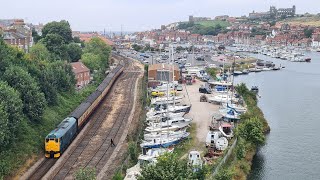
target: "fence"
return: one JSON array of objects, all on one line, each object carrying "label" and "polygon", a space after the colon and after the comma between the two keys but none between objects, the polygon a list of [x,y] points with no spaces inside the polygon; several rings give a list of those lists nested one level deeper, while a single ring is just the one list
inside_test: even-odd
[{"label": "fence", "polygon": [[219,163],[213,171],[213,176],[215,176],[218,172],[221,167],[227,160],[231,154],[237,143],[237,138],[236,138],[232,145],[221,161]]}]

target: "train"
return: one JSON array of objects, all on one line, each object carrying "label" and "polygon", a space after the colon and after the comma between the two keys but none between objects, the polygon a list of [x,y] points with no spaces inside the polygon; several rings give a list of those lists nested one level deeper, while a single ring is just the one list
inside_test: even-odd
[{"label": "train", "polygon": [[45,137],[45,158],[59,158],[62,154],[68,147],[75,138],[79,132],[88,121],[89,118],[92,113],[97,107],[109,91],[115,81],[120,75],[124,69],[123,65],[119,64],[118,66],[111,71],[93,93],[88,96],[86,100],[81,103],[71,114],[67,117],[53,130]]}]

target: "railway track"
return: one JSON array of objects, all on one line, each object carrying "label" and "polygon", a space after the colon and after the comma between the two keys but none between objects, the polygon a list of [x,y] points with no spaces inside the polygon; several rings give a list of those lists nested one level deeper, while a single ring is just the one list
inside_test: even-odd
[{"label": "railway track", "polygon": [[[136,67],[125,58],[118,56],[116,58],[124,62],[125,70],[116,81],[106,96],[102,101],[90,118],[86,130],[81,137],[79,143],[70,145],[72,150],[70,155],[64,158],[50,175],[49,179],[72,179],[75,172],[81,167],[95,168],[98,174],[110,157],[113,152],[114,148],[109,145],[112,138],[117,145],[126,123],[130,115],[130,112],[133,106],[133,101],[135,82],[141,72],[138,72],[139,68]],[[43,178],[44,176],[55,163],[58,160],[52,159],[46,159],[28,179],[35,179],[35,180]]]},{"label": "railway track", "polygon": [[[71,177],[79,167],[86,168],[86,167],[95,168],[98,173],[101,170],[113,151],[114,147],[111,147],[111,140],[112,138],[116,144],[118,142],[119,138],[118,134],[121,134],[121,126],[128,119],[129,113],[132,107],[132,101],[129,101],[121,106],[121,109],[118,109],[118,112],[114,113],[112,125],[107,128],[102,130],[98,130],[97,128],[90,128],[89,133],[85,135],[85,139],[81,141],[81,142],[69,158],[67,159],[58,172],[52,179],[57,180],[65,179],[66,177],[71,178]],[[131,75],[134,73],[127,73],[123,76],[122,76],[119,82],[123,82],[124,79],[127,79],[129,88],[126,88],[124,93],[119,93],[125,95],[124,99],[126,100],[133,96],[134,81],[135,75]],[[94,141],[96,137],[101,137],[96,142]],[[99,122],[100,127],[102,122]],[[98,124],[96,121],[94,125]],[[101,114],[102,118],[104,116]],[[119,87],[123,88],[122,86]]]},{"label": "railway track", "polygon": [[46,173],[44,172],[48,172],[50,168],[54,165],[57,160],[58,159],[46,159],[41,163],[40,164],[36,171],[35,171],[27,178],[33,180],[41,179],[41,177]]}]

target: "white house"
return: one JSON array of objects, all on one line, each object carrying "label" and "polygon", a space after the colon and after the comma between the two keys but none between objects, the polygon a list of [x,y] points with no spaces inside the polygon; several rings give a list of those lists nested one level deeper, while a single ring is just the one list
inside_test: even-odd
[{"label": "white house", "polygon": [[319,48],[320,46],[320,38],[313,38],[312,41],[312,45],[310,46],[317,48]]}]

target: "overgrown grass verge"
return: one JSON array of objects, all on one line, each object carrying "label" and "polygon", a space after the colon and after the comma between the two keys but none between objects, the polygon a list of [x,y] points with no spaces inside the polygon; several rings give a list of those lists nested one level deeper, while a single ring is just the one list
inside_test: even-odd
[{"label": "overgrown grass verge", "polygon": [[125,177],[127,168],[130,168],[136,164],[138,160],[138,157],[141,151],[140,150],[140,141],[143,137],[143,131],[145,127],[144,125],[146,117],[146,111],[145,107],[149,106],[150,100],[147,95],[147,84],[148,80],[147,75],[148,69],[148,65],[145,65],[144,70],[144,75],[142,79],[141,79],[139,83],[140,85],[138,89],[139,103],[138,103],[141,109],[136,112],[140,111],[140,113],[138,117],[139,119],[137,124],[133,131],[130,131],[130,134],[129,134],[127,139],[128,143],[128,148],[126,154],[127,159],[124,159],[122,165],[118,168],[117,172],[113,175],[112,179],[115,180],[121,180]]},{"label": "overgrown grass verge", "polygon": [[[270,128],[261,110],[257,105],[257,96],[246,87],[244,83],[236,87],[237,92],[243,97],[247,105],[247,112],[241,116],[241,120],[240,124],[236,129],[236,135],[238,139],[238,142],[236,147],[228,160],[214,178],[215,179],[234,179],[245,180],[249,174],[251,170],[252,161],[255,154],[259,146],[263,145],[265,140],[265,135],[270,132]],[[251,131],[250,127],[241,127],[241,124],[254,125],[255,134]],[[244,136],[246,130],[250,132],[253,136]],[[255,138],[259,136],[261,138]]]}]

